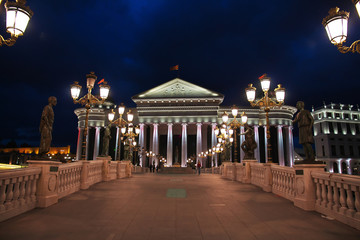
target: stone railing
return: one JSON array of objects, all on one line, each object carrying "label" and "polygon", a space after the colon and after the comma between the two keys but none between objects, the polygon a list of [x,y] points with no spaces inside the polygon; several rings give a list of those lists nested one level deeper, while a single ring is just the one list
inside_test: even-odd
[{"label": "stone railing", "polygon": [[246,160],[241,163],[232,163],[226,162],[221,165],[221,173],[222,177],[235,181],[252,184],[260,187],[265,191],[274,193],[291,201],[298,207],[308,211],[317,211],[360,230],[360,177],[340,174],[333,174],[324,172],[325,165],[321,164],[310,164],[294,165],[294,167],[286,167],[271,163],[258,163],[254,160]]},{"label": "stone railing", "polygon": [[328,216],[336,219],[355,228],[360,228],[360,179],[358,176],[354,176],[341,174],[333,174],[324,172],[322,173],[317,172],[311,174],[314,180],[316,187],[316,194],[315,207],[316,211]]},{"label": "stone railing", "polygon": [[60,165],[59,167],[58,180],[59,178],[58,191],[58,195],[59,199],[70,194],[80,190],[81,182],[81,173],[83,165],[82,161],[77,163],[67,164]]},{"label": "stone railing", "polygon": [[0,221],[2,221],[25,212],[35,208],[36,206],[36,199],[37,183],[41,172],[41,168],[35,167],[37,168],[27,168],[12,170],[0,171]]},{"label": "stone railing", "polygon": [[271,165],[272,183],[272,191],[273,193],[288,199],[292,201],[295,199],[295,169],[293,168],[283,166],[273,165],[272,167]]},{"label": "stone railing", "polygon": [[131,163],[127,161],[116,162],[110,161],[109,156],[92,161],[80,161],[73,163],[62,164],[54,161],[28,161],[30,167],[21,169],[13,170],[0,171],[0,222],[30,210],[36,207],[44,208],[57,203],[59,199],[64,197],[81,189],[87,189],[94,184],[103,181],[108,181],[120,178],[131,177]]}]

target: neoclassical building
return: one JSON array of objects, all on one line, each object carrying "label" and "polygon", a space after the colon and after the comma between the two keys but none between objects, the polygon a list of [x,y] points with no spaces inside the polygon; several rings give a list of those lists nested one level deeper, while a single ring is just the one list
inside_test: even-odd
[{"label": "neoclassical building", "polygon": [[360,174],[360,112],[359,107],[354,108],[354,106],[349,104],[337,104],[333,103],[329,104],[325,104],[317,109],[313,109],[311,113],[314,119],[314,135],[316,154],[318,159],[326,162],[328,171],[331,172],[349,174]]},{"label": "neoclassical building", "polygon": [[[187,159],[191,157],[196,158],[196,161],[202,161],[204,166],[206,160],[197,157],[199,153],[204,152],[218,143],[214,132],[217,125],[222,122],[221,117],[224,112],[228,113],[231,121],[231,106],[221,106],[225,96],[220,93],[207,89],[181,79],[176,78],[163,84],[133,96],[132,99],[137,106],[131,110],[135,114],[134,123],[139,125],[140,129],[138,140],[140,148],[162,156],[167,159],[166,166],[180,165],[184,168],[187,164]],[[296,111],[295,107],[287,105],[271,110],[269,115],[272,151],[272,159],[282,165],[292,166],[294,159],[294,149],[292,131],[292,118]],[[108,125],[107,114],[115,105],[109,103],[105,106],[95,106],[91,110],[89,117],[89,129],[87,149],[87,159],[95,159],[101,148],[102,128]],[[258,147],[255,152],[255,158],[260,162],[267,162],[267,146],[265,113],[262,109],[248,107],[240,107],[239,112],[245,112],[248,116],[248,124],[253,127]],[[240,147],[245,136],[238,134],[245,131],[242,126],[237,132],[231,151],[230,159],[225,160],[240,162],[244,155]],[[81,138],[84,125],[85,110],[81,108],[74,111],[78,118],[78,157],[81,153]],[[114,126],[112,132],[113,137],[110,143],[110,149],[116,149],[119,143],[118,138],[118,129]],[[153,161],[157,166],[159,158],[147,158],[142,154],[140,161],[141,166],[146,167]],[[220,155],[213,155],[211,165],[219,166],[220,162]],[[111,151],[110,155],[115,159],[117,154]]]}]

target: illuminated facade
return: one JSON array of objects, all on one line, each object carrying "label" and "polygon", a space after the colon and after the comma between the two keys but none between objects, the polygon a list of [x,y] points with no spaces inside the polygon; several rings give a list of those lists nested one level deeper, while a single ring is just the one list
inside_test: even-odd
[{"label": "illuminated facade", "polygon": [[[140,148],[162,156],[167,159],[166,166],[178,165],[183,167],[187,165],[186,160],[190,157],[196,157],[200,152],[205,152],[217,143],[214,131],[217,124],[221,123],[221,116],[225,111],[231,116],[231,108],[227,106],[220,106],[224,99],[224,95],[201,87],[178,78],[170,81],[131,97],[137,107],[132,110],[134,117],[133,122],[141,127],[138,141]],[[294,161],[294,152],[292,130],[292,118],[297,109],[291,106],[283,106],[270,111],[271,139],[273,159],[281,165],[292,165]],[[89,133],[87,159],[95,159],[102,147],[101,140],[104,126],[108,125],[107,114],[113,106],[108,105],[91,109],[89,117]],[[246,108],[240,107],[239,112],[245,112],[248,116],[248,124],[254,127],[255,139],[259,146],[256,150],[255,157],[259,162],[267,162],[265,111],[247,106]],[[244,155],[240,148],[244,135],[238,135],[232,146],[232,154],[229,160],[240,162]],[[77,153],[78,159],[81,155],[81,138],[84,125],[84,108],[74,110],[79,119],[78,151]],[[116,148],[118,144],[118,129],[114,126],[112,130],[112,138],[110,142],[111,156],[116,160]],[[146,167],[153,162],[158,165],[158,156],[150,159],[142,155],[140,159],[140,165]],[[210,167],[218,165],[220,160],[219,156],[212,156]],[[206,159],[196,158],[205,166]],[[244,132],[243,126],[238,132]]]},{"label": "illuminated facade", "polygon": [[[0,152],[7,153],[16,152],[26,154],[38,154],[39,150],[39,147],[21,147],[17,148],[2,148],[1,147]],[[49,154],[53,155],[60,154],[70,154],[70,145],[66,146],[68,147],[50,147],[50,149]]]},{"label": "illuminated facade", "polygon": [[360,158],[360,108],[354,108],[353,105],[335,104],[331,103],[322,107],[312,111],[312,115],[314,119],[314,136],[317,159],[326,162],[328,171],[332,172],[352,174],[359,174]]}]

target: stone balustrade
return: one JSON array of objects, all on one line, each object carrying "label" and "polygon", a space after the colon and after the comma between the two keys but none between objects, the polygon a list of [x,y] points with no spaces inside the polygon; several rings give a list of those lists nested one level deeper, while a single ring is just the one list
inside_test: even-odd
[{"label": "stone balustrade", "polygon": [[295,188],[295,169],[293,168],[283,166],[273,165],[272,167],[271,165],[272,181],[272,191],[273,193],[283,197],[292,201],[294,202],[296,189]]},{"label": "stone balustrade", "polygon": [[68,195],[75,192],[80,190],[81,182],[81,173],[83,165],[82,161],[77,163],[59,165],[59,178],[58,193],[59,199]]},{"label": "stone balustrade", "polygon": [[294,165],[294,167],[286,167],[271,163],[258,163],[255,161],[247,160],[240,163],[232,163],[226,162],[221,165],[221,176],[234,181],[235,180],[244,183],[250,183],[262,188],[265,191],[274,193],[291,201],[298,207],[308,211],[316,211],[325,215],[336,219],[355,228],[360,229],[360,177],[340,174],[333,174],[324,172],[325,165],[321,164],[308,164]]},{"label": "stone balustrade", "polygon": [[0,171],[0,222],[35,208],[36,207],[44,208],[57,203],[59,199],[64,197],[81,189],[87,189],[94,184],[103,181],[108,181],[120,178],[131,177],[131,165],[130,161],[113,162],[108,156],[94,161],[80,161],[73,163],[62,164],[54,161],[42,161],[28,160],[29,167],[21,169]]},{"label": "stone balustrade", "polygon": [[30,210],[36,207],[36,200],[37,183],[41,172],[41,168],[35,167],[37,168],[26,168],[13,170],[1,171],[0,174],[0,221],[2,221]]},{"label": "stone balustrade", "polygon": [[315,208],[318,212],[336,219],[353,227],[360,229],[360,178],[357,176],[339,174],[335,174],[324,172],[316,172],[311,174],[316,186],[316,193]]}]

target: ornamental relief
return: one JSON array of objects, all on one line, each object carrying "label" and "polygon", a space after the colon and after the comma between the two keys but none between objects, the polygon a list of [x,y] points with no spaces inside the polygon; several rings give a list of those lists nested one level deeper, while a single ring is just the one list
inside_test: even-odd
[{"label": "ornamental relief", "polygon": [[188,95],[192,93],[191,89],[188,88],[179,84],[175,84],[175,85],[169,87],[165,89],[165,91],[163,93],[164,96],[170,96],[168,95],[177,96],[183,96]]}]

